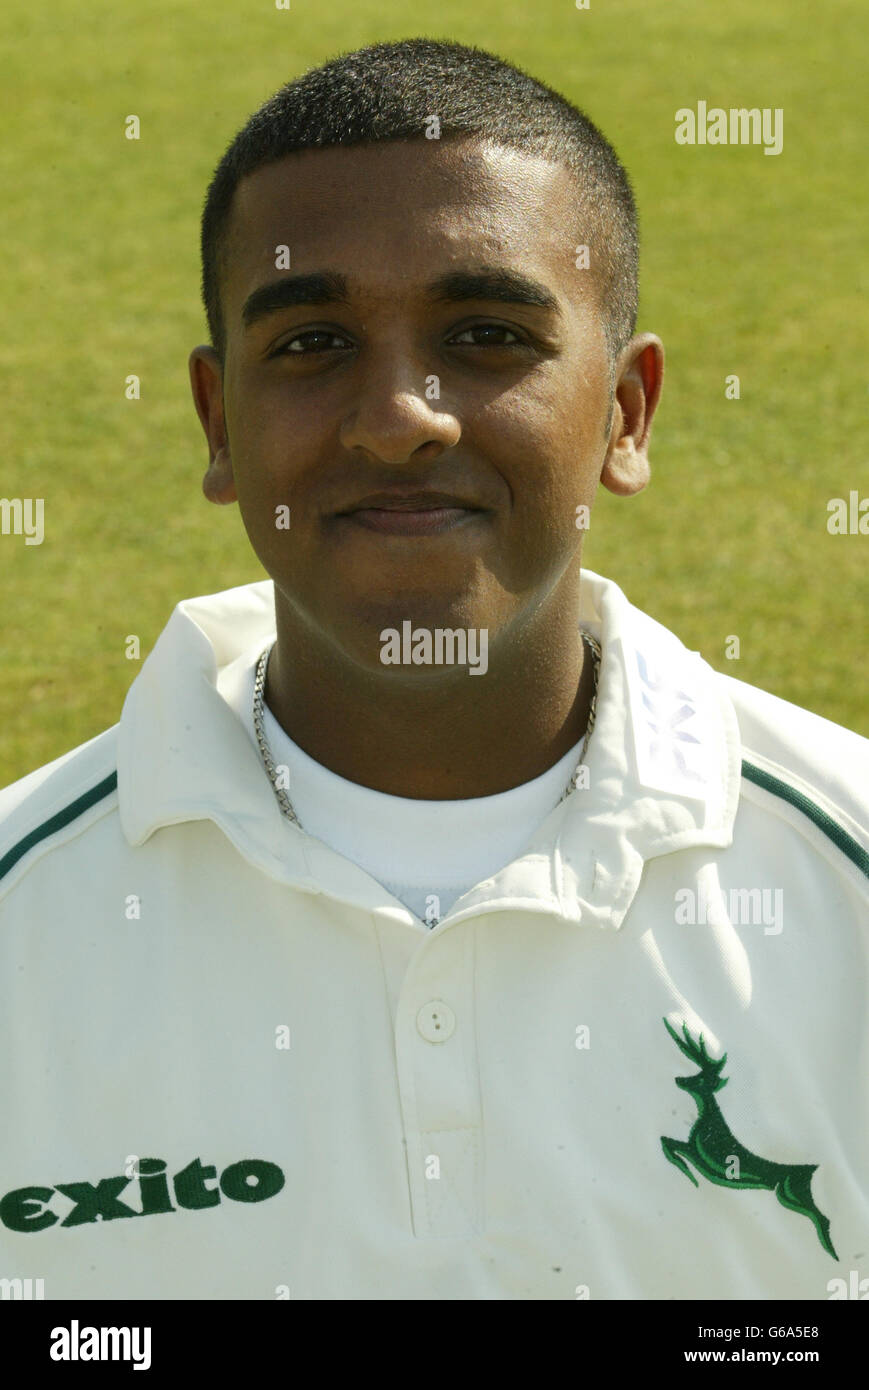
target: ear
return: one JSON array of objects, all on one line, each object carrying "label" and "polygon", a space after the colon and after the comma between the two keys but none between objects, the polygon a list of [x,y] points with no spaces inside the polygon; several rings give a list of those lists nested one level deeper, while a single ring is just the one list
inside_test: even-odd
[{"label": "ear", "polygon": [[219,505],[225,505],[237,501],[237,497],[225,424],[223,401],[223,366],[217,353],[212,346],[200,346],[193,349],[189,359],[189,372],[194,403],[208,443],[209,453],[209,464],[202,483],[203,493],[209,500]]},{"label": "ear", "polygon": [[647,485],[650,475],[648,452],[652,421],[661,394],[664,361],[663,344],[653,333],[633,336],[620,355],[615,368],[616,386],[608,448],[601,475],[601,481],[612,493],[622,496],[635,495]]}]

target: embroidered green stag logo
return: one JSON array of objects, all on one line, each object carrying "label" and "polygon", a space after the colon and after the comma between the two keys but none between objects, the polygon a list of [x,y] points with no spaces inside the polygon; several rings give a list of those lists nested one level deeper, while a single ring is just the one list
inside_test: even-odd
[{"label": "embroidered green stag logo", "polygon": [[757,1157],[734,1138],[713,1095],[728,1083],[720,1074],[727,1060],[726,1052],[717,1062],[707,1055],[702,1033],[696,1042],[683,1022],[684,1041],[664,1018],[665,1027],[682,1053],[701,1069],[699,1074],[675,1077],[675,1084],[693,1096],[699,1112],[686,1141],[661,1136],[661,1144],[666,1157],[699,1187],[699,1183],[685,1161],[689,1160],[700,1174],[715,1184],[737,1188],[760,1188],[774,1191],[780,1203],[790,1210],[804,1214],[813,1222],[822,1246],[834,1259],[839,1260],[830,1238],[830,1222],[815,1205],[811,1192],[811,1178],[818,1165],[777,1163]]}]

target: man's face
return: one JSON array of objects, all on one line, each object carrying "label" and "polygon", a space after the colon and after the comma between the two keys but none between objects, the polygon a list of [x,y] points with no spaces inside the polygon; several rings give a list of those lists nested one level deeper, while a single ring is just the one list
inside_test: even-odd
[{"label": "man's face", "polygon": [[[224,261],[221,301],[227,330],[221,432],[219,376],[214,377],[208,426],[213,455],[204,490],[214,500],[238,500],[252,546],[276,587],[277,604],[344,657],[382,674],[380,630],[411,620],[414,626],[487,629],[491,662],[500,643],[512,643],[547,603],[576,603],[581,542],[576,508],[591,505],[617,426],[606,432],[612,396],[606,343],[593,270],[576,268],[576,247],[584,241],[574,184],[566,170],[548,161],[469,141],[417,141],[296,153],[247,177],[236,190]],[[636,491],[646,480],[642,469],[615,490]]]}]

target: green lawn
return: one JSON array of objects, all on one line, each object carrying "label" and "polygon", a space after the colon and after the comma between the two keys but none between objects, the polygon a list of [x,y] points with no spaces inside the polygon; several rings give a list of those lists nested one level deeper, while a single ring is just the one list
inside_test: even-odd
[{"label": "green lawn", "polygon": [[[772,0],[699,5],[696,0],[596,0],[583,12],[570,0],[442,1],[436,7],[399,0],[295,0],[286,12],[263,0],[148,0],[141,6],[102,0],[46,6],[7,0],[0,28],[4,51],[2,370],[5,426],[0,496],[45,498],[45,541],[38,547],[1,534],[0,786],[114,724],[139,665],[125,659],[125,637],[135,632],[146,655],[178,600],[263,577],[234,508],[212,508],[199,491],[206,450],[189,394],[186,355],[206,335],[198,297],[198,220],[207,180],[224,147],[248,114],[286,80],[334,53],[380,39],[426,34],[480,44],[518,62],[577,101],[613,140],[637,187],[644,247],[640,328],[659,332],[668,350],[668,376],[654,436],[652,488],[628,502],[600,492],[585,559],[718,668],[869,735],[864,656],[869,537],[827,533],[827,500],[856,489],[869,496],[865,438],[865,98],[869,41],[862,0],[833,0],[822,7]],[[680,147],[674,142],[675,111],[702,99],[711,105],[784,108],[784,153],[766,157],[761,147]],[[124,379],[141,376],[142,400],[124,400]],[[725,400],[724,377],[741,378],[741,400]],[[124,139],[124,119],[139,115],[141,140]],[[740,637],[741,659],[724,658],[730,635]]]}]

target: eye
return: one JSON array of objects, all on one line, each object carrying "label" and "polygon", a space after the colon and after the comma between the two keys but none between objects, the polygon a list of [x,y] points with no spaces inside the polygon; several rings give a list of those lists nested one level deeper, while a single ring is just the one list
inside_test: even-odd
[{"label": "eye", "polygon": [[[466,345],[488,347],[511,347],[519,345],[526,345],[526,340],[522,338],[513,330],[504,325],[496,323],[479,323],[462,330],[449,341],[451,345]],[[506,336],[514,341],[507,341]]]},{"label": "eye", "polygon": [[337,343],[343,347],[349,346],[348,341],[337,334],[323,329],[311,329],[297,335],[283,344],[275,351],[274,356],[287,355],[305,355],[336,350],[333,344]]}]

